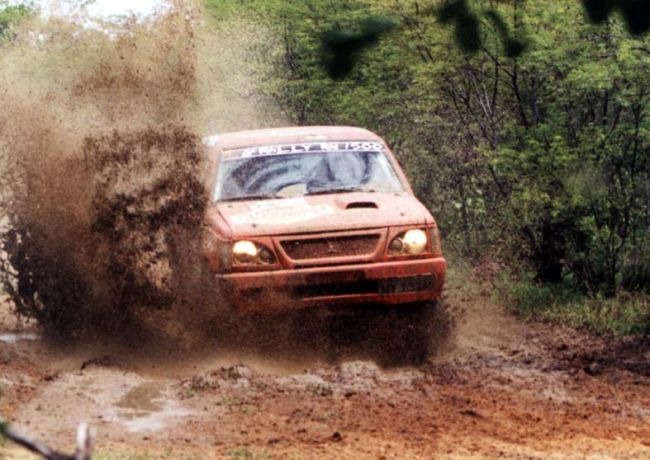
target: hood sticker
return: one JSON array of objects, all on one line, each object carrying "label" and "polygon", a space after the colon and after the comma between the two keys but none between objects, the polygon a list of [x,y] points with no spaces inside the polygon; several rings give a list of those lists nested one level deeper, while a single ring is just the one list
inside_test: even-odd
[{"label": "hood sticker", "polygon": [[302,222],[333,214],[335,211],[333,207],[327,204],[319,205],[310,205],[304,199],[298,198],[296,199],[286,199],[253,203],[250,205],[251,211],[233,216],[232,221],[236,224],[280,225]]}]

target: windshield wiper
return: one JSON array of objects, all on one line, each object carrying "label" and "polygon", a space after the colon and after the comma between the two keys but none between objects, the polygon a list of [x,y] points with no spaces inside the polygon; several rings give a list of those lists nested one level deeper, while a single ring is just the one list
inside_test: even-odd
[{"label": "windshield wiper", "polygon": [[367,192],[371,193],[376,191],[370,188],[360,187],[342,187],[344,188],[323,189],[311,191],[307,191],[306,195],[312,195],[335,194],[342,193],[359,192]]},{"label": "windshield wiper", "polygon": [[273,199],[280,198],[273,194],[261,194],[257,195],[253,195],[223,198],[216,201],[220,202],[243,201],[249,200],[264,199]]}]

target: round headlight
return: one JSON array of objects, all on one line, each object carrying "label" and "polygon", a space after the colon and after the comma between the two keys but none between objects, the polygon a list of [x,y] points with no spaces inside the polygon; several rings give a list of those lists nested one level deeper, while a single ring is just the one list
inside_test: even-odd
[{"label": "round headlight", "polygon": [[427,241],[427,237],[425,232],[421,230],[417,229],[412,229],[414,230],[409,230],[404,234],[403,241],[404,246],[407,252],[411,254],[418,254],[422,252],[426,249]]},{"label": "round headlight", "polygon": [[252,260],[256,258],[258,254],[258,250],[256,246],[253,242],[249,241],[238,241],[233,245],[232,252],[236,259],[243,261],[247,261]]}]

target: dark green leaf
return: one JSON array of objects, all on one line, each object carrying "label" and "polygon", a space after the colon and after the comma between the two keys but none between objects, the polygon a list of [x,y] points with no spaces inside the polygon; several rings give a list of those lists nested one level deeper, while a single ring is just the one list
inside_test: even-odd
[{"label": "dark green leaf", "polygon": [[620,7],[630,32],[636,35],[641,35],[650,29],[650,2],[647,0],[619,0]]},{"label": "dark green leaf", "polygon": [[588,16],[590,21],[596,24],[606,21],[613,11],[616,6],[616,0],[583,0],[583,4]]},{"label": "dark green leaf", "polygon": [[324,32],[322,39],[323,49],[323,63],[330,77],[334,79],[340,79],[344,78],[348,75],[359,58],[360,53],[365,49],[376,44],[383,35],[391,31],[395,25],[393,21],[387,18],[382,18],[370,17],[359,22],[358,28],[359,32],[353,32],[346,30],[331,29]]}]

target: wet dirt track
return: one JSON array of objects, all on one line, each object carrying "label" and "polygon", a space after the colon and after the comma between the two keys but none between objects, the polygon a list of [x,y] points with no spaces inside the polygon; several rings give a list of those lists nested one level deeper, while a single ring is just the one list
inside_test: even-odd
[{"label": "wet dirt track", "polygon": [[[372,362],[344,353],[340,361],[332,362],[316,350],[309,359],[286,358],[287,349],[263,354],[249,351],[215,353],[189,359],[165,361],[129,358],[127,350],[57,350],[32,336],[0,335],[0,411],[20,429],[63,449],[73,445],[75,426],[85,420],[97,430],[97,449],[102,458],[545,458],[650,458],[650,345],[647,338],[607,343],[567,329],[540,325],[523,325],[495,311],[467,317],[447,351],[418,368],[382,369]],[[20,451],[5,446],[6,458],[25,458]]]}]

